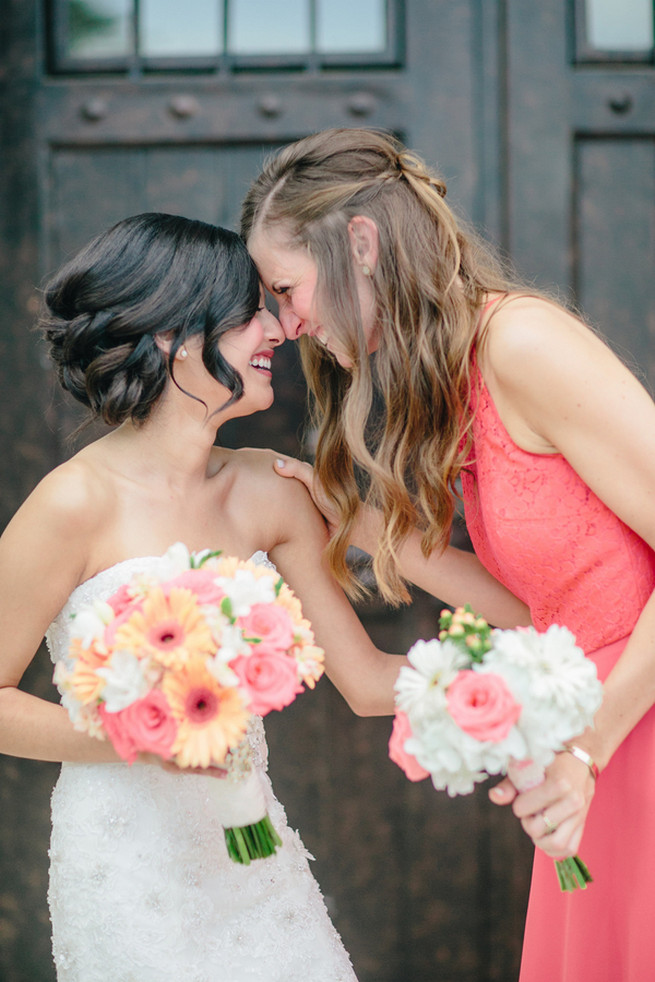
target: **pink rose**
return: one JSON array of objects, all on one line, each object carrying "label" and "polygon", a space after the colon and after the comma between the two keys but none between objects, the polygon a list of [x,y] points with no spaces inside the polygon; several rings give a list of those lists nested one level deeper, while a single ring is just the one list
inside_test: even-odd
[{"label": "pink rose", "polygon": [[517,703],[502,677],[493,673],[481,673],[469,670],[460,671],[447,692],[448,709],[453,720],[462,730],[479,741],[499,742],[506,738],[512,727],[520,717],[522,707]]},{"label": "pink rose", "polygon": [[254,637],[261,638],[261,647],[269,651],[286,652],[293,644],[293,624],[289,613],[285,608],[270,604],[253,604],[249,614],[239,619],[239,625],[245,638],[249,639]]},{"label": "pink rose", "polygon": [[183,588],[191,590],[196,596],[199,604],[210,604],[219,606],[226,593],[215,583],[216,573],[201,568],[188,570],[163,584],[163,589],[167,595],[172,588]]},{"label": "pink rose", "polygon": [[108,598],[107,602],[112,608],[117,616],[122,613],[134,603],[134,597],[131,592],[130,584],[124,584],[110,597]]},{"label": "pink rose", "polygon": [[156,689],[119,712],[113,713],[108,712],[103,703],[98,708],[107,735],[120,757],[130,763],[134,762],[139,752],[148,752],[156,754],[165,759],[170,758],[177,733],[178,725],[162,692]]},{"label": "pink rose", "polygon": [[106,626],[104,633],[104,642],[109,648],[114,644],[116,631],[135,611],[141,609],[143,604],[141,598],[135,598],[131,592],[130,584],[124,584],[110,597],[108,598],[107,602],[113,609],[115,616],[113,620]]},{"label": "pink rose", "polygon": [[230,667],[234,670],[245,689],[250,700],[250,708],[252,712],[263,716],[273,709],[279,710],[290,704],[298,693],[304,691],[298,681],[297,668],[294,660],[273,651],[258,648],[249,656],[239,656],[230,663]]},{"label": "pink rose", "polygon": [[429,776],[429,772],[422,767],[415,758],[404,750],[405,741],[413,735],[408,717],[404,712],[397,710],[394,720],[392,732],[389,742],[389,758],[404,771],[409,780],[416,782]]}]

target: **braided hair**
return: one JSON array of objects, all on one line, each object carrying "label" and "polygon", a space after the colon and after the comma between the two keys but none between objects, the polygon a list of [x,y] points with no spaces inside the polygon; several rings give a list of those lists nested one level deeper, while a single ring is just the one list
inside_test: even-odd
[{"label": "braided hair", "polygon": [[[424,555],[447,544],[454,510],[453,492],[468,451],[472,352],[478,338],[479,307],[486,291],[506,292],[514,286],[502,263],[446,203],[446,183],[393,136],[382,131],[354,128],[321,131],[291,144],[269,158],[243,201],[241,233],[247,242],[257,236],[272,236],[272,244],[305,250],[317,265],[316,306],[323,324],[353,367],[343,368],[325,347],[309,336],[300,337],[302,362],[312,398],[313,419],[317,429],[316,472],[340,516],[339,526],[326,551],[334,574],[353,596],[358,590],[345,560],[351,530],[361,503],[359,474],[368,477],[367,502],[384,512],[384,528],[373,566],[382,595],[392,604],[409,598],[396,562],[398,547],[413,528],[421,529]],[[373,220],[378,232],[378,258],[370,279],[374,291],[377,349],[374,360],[368,358],[368,342],[363,328],[348,230],[350,219],[361,215]],[[379,403],[382,413],[371,412]]]}]

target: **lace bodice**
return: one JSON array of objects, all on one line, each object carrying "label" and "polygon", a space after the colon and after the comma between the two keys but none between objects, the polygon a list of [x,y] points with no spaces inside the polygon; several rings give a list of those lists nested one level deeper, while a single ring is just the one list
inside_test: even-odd
[{"label": "lace bodice", "polygon": [[[488,570],[529,606],[535,626],[542,630],[554,622],[570,627],[584,651],[590,652],[628,635],[655,585],[655,557],[651,549],[598,498],[560,454],[542,455],[528,453],[517,446],[507,433],[480,373],[471,458],[462,478],[466,523],[477,555]],[[607,600],[616,596],[616,584],[621,583],[621,594],[614,603]]]},{"label": "lace bodice", "polygon": [[[244,867],[228,859],[214,792],[217,779],[197,774],[171,773],[153,764],[64,764],[53,794],[49,901],[53,926],[53,946],[59,982],[308,982],[356,982],[350,961],[330,920],[306,859],[310,858],[297,833],[289,828],[282,805],[275,799],[267,772],[267,749],[262,718],[253,716],[248,734],[256,773],[260,774],[269,815],[284,844],[276,855]],[[108,597],[135,573],[156,570],[165,557],[139,557],[116,564],[78,586],[47,632],[47,642],[53,662],[67,658],[70,618],[83,604]],[[254,561],[269,562],[264,552],[255,554]]]}]

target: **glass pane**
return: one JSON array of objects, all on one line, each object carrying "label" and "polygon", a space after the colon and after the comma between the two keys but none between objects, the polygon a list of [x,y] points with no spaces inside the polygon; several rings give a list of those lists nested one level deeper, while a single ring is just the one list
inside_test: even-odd
[{"label": "glass pane", "polygon": [[644,51],[653,47],[653,7],[652,0],[587,0],[586,7],[587,41],[590,46],[596,49],[614,51]]},{"label": "glass pane", "polygon": [[229,53],[240,55],[306,53],[311,51],[309,0],[229,0],[228,11],[228,40],[227,49]]},{"label": "glass pane", "polygon": [[68,57],[79,58],[101,58],[124,57],[131,52],[131,22],[132,0],[68,0],[64,7],[67,40],[65,53]]},{"label": "glass pane", "polygon": [[139,50],[141,55],[148,57],[176,57],[217,55],[223,48],[222,29],[223,24],[222,11],[223,4],[217,0],[141,0],[139,8]]},{"label": "glass pane", "polygon": [[386,0],[317,0],[317,50],[324,53],[357,52],[377,52],[387,50],[386,11]]}]

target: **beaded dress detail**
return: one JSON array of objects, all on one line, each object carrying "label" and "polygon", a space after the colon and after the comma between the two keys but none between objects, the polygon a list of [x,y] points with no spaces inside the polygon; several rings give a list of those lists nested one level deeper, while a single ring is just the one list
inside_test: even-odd
[{"label": "beaded dress detail", "polygon": [[[544,455],[529,453],[517,446],[506,431],[480,373],[476,372],[478,385],[474,399],[473,444],[469,462],[461,476],[466,522],[476,553],[485,567],[529,606],[535,626],[542,631],[555,622],[571,629],[586,654],[595,661],[601,680],[611,671],[655,585],[655,556],[652,550],[596,496],[560,454]],[[651,709],[623,742],[599,778],[578,852],[591,869],[594,881],[586,890],[562,896],[550,857],[536,849],[520,977],[520,982],[641,982],[654,976],[655,934],[653,930],[653,883],[655,879],[655,837],[652,832],[652,817],[655,812],[655,709]]]},{"label": "beaded dress detail", "polygon": [[[356,982],[350,960],[330,920],[318,886],[309,869],[309,855],[296,832],[288,826],[284,809],[274,796],[267,770],[267,748],[262,718],[253,716],[249,731],[254,766],[260,772],[270,817],[284,844],[274,856],[241,866],[228,859],[222,826],[213,811],[212,784],[217,779],[195,774],[172,774],[153,764],[64,764],[53,794],[49,899],[58,982],[344,982]],[[74,611],[96,599],[106,599],[135,573],[156,569],[161,557],[133,558],[106,569],[76,588],[45,636],[53,663],[66,656],[69,642],[68,624]],[[254,561],[269,562],[263,552],[255,554]]]}]

